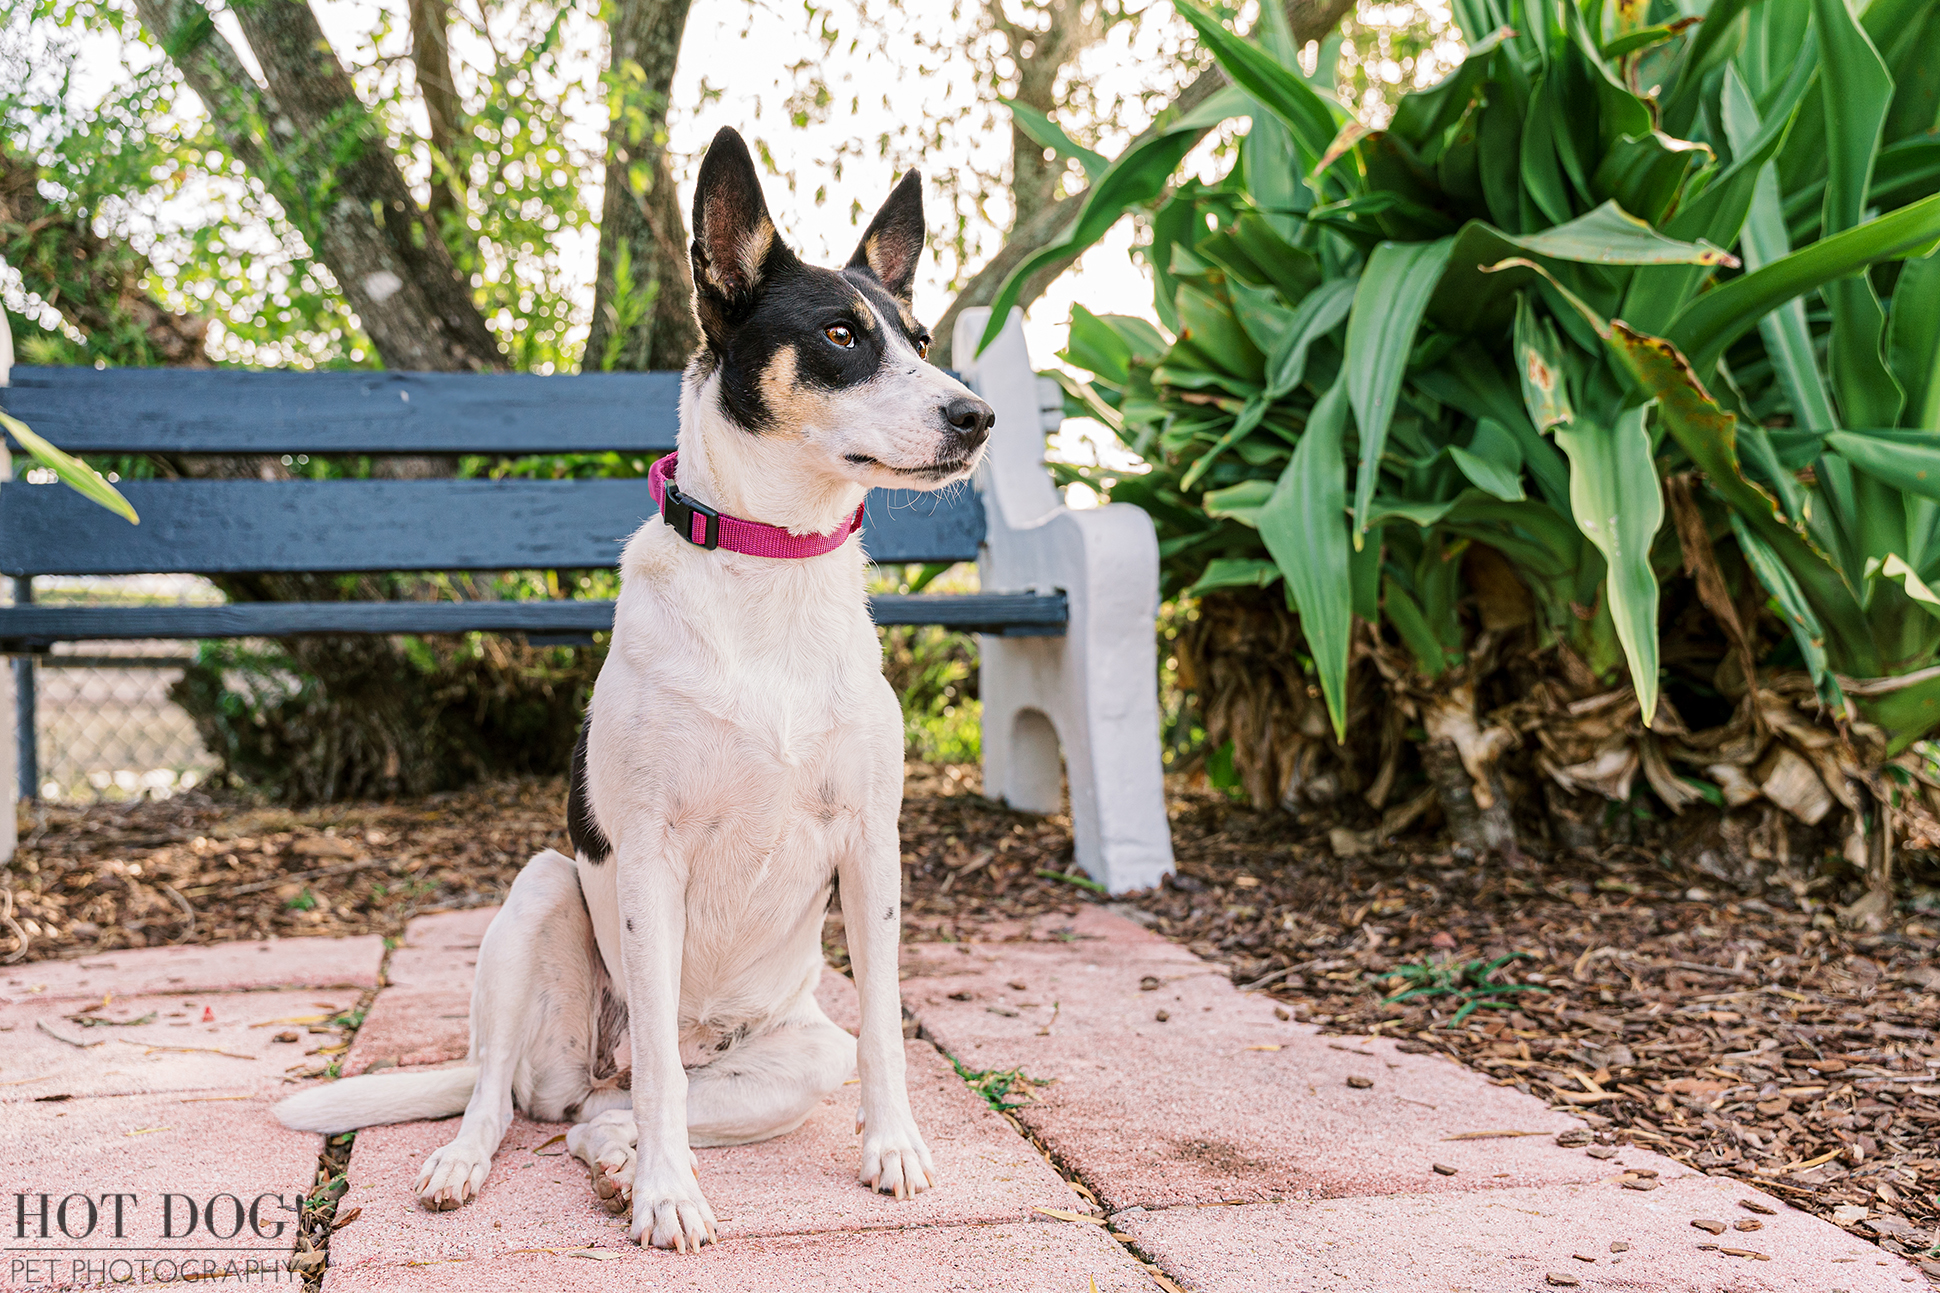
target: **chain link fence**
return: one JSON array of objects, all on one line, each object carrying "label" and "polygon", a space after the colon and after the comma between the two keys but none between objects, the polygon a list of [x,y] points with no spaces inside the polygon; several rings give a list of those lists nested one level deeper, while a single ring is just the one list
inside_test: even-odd
[{"label": "chain link fence", "polygon": [[[205,749],[189,715],[169,698],[169,690],[193,657],[194,643],[174,641],[61,642],[45,655],[15,660],[15,686],[23,669],[33,672],[36,770],[33,782],[39,798],[69,801],[166,795],[198,784],[215,770],[216,762]],[[38,577],[33,586],[34,601],[43,604],[146,605],[218,605],[225,599],[208,581],[186,575],[114,577]]]}]

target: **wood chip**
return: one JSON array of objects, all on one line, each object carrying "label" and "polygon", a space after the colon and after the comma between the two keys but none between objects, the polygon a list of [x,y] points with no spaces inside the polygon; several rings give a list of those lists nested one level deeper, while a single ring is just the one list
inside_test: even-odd
[{"label": "wood chip", "polygon": [[1358,1089],[1366,1089],[1373,1087],[1373,1079],[1358,1075],[1350,1075],[1345,1080],[1347,1087]]},{"label": "wood chip", "polygon": [[1591,1143],[1591,1134],[1587,1128],[1572,1128],[1558,1133],[1554,1139],[1554,1143],[1561,1147],[1570,1148],[1585,1147]]},{"label": "wood chip", "polygon": [[1738,1206],[1754,1213],[1767,1216],[1776,1215],[1776,1210],[1764,1203],[1753,1199],[1741,1198],[1736,1201]]},{"label": "wood chip", "polygon": [[1587,1263],[1594,1263],[1597,1259],[1595,1256],[1581,1253],[1572,1253],[1573,1259]]},{"label": "wood chip", "polygon": [[1168,1011],[1164,1009],[1160,1009],[1155,1012],[1154,1017],[1156,1021],[1162,1023],[1168,1021],[1170,1016]]},{"label": "wood chip", "polygon": [[1607,1160],[1615,1157],[1619,1151],[1616,1146],[1590,1145],[1585,1150],[1587,1155],[1600,1160]]},{"label": "wood chip", "polygon": [[1741,1232],[1754,1232],[1762,1229],[1764,1225],[1762,1221],[1752,1218],[1747,1218],[1734,1222],[1732,1229]]},{"label": "wood chip", "polygon": [[1450,1176],[1457,1174],[1458,1170],[1455,1166],[1439,1163],[1435,1163],[1431,1165],[1434,1172],[1441,1175]]},{"label": "wood chip", "polygon": [[1727,1229],[1726,1222],[1710,1219],[1695,1219],[1690,1222],[1691,1226],[1697,1228],[1715,1236],[1720,1235]]},{"label": "wood chip", "polygon": [[1612,1241],[1609,1248],[1612,1253],[1621,1253],[1629,1251],[1630,1245],[1624,1241]]},{"label": "wood chip", "polygon": [[1720,1247],[1719,1251],[1728,1256],[1761,1260],[1771,1260],[1768,1255],[1755,1251],[1732,1247]]},{"label": "wood chip", "polygon": [[1581,1285],[1580,1279],[1570,1274],[1559,1272],[1550,1272],[1545,1275],[1547,1285],[1563,1287],[1576,1287]]},{"label": "wood chip", "polygon": [[1623,1188],[1639,1191],[1650,1191],[1659,1188],[1660,1183],[1657,1179],[1624,1177],[1620,1182]]}]

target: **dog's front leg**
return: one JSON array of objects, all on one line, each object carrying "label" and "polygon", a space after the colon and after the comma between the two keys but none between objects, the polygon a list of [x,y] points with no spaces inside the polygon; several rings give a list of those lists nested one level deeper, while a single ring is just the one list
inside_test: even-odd
[{"label": "dog's front leg", "polygon": [[679,1056],[678,1019],[685,922],[686,867],[659,851],[623,844],[614,858],[622,926],[622,955],[633,1057],[632,1102],[637,1131],[637,1155],[633,1180],[631,1236],[635,1242],[689,1252],[716,1238],[714,1216],[697,1183],[697,1161],[688,1143],[687,1078]]},{"label": "dog's front leg", "polygon": [[862,1095],[857,1117],[864,1140],[860,1179],[873,1189],[904,1199],[929,1188],[936,1180],[930,1152],[917,1127],[908,1100],[898,972],[900,920],[900,858],[894,807],[874,813],[860,845],[838,864],[841,898],[850,957],[860,1000],[861,1024],[856,1057]]}]

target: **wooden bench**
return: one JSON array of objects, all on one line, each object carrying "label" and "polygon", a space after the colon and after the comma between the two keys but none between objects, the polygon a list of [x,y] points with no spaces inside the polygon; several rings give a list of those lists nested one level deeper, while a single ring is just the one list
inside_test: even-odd
[{"label": "wooden bench", "polygon": [[[133,527],[62,487],[9,479],[0,485],[0,572],[15,577],[15,605],[0,609],[0,651],[30,657],[57,642],[345,634],[518,633],[537,643],[587,642],[613,624],[610,600],[349,601],[141,607],[31,604],[35,576],[589,569],[613,567],[625,540],[655,512],[642,479],[524,479],[142,480],[117,485],[142,519]],[[680,374],[665,372],[568,376],[16,367],[0,352],[0,407],[72,454],[485,455],[616,453],[647,458],[675,449]],[[867,501],[863,547],[880,564],[963,562],[987,558],[999,464],[1023,456],[1050,511],[1064,511],[1042,465],[1043,434],[1061,419],[1062,394],[1031,371],[1015,319],[1000,364],[995,349],[966,377],[1000,412],[991,462],[974,489],[934,494],[876,490]],[[1080,640],[1094,640],[1085,590],[1051,578],[992,584],[973,594],[873,595],[870,608],[878,625],[933,624],[984,635],[985,643],[1041,638],[1060,660],[1076,614]],[[1143,693],[1138,738],[1163,827],[1152,638],[1158,556],[1149,521],[1137,512],[1149,558],[1138,618],[1111,629],[1135,634],[1148,665],[1121,682]],[[1077,860],[1115,890],[1156,882],[1151,844],[1128,852],[1088,819]],[[1058,752],[1054,735],[1047,787],[1019,778],[1019,807],[1055,809]],[[1103,800],[1071,774],[1074,816],[1094,817]],[[1025,731],[1026,760],[1043,761],[1042,734]],[[1006,695],[1004,679],[986,662],[984,684]],[[1032,707],[1057,733],[1073,720]],[[31,688],[23,685],[20,721],[31,724]],[[997,764],[1016,742],[996,732]],[[1169,839],[1160,839],[1163,867],[1170,866]]]}]

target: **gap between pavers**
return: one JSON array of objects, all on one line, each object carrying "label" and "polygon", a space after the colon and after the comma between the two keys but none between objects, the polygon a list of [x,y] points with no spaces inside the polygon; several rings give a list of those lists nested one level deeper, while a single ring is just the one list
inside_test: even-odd
[{"label": "gap between pavers", "polygon": [[[1324,1037],[1312,1026],[1276,1019],[1270,998],[1237,992],[1219,968],[1123,918],[1089,905],[1042,941],[905,946],[903,998],[931,1036],[969,1070],[1020,1068],[1043,1085],[1015,1115],[1113,1208],[1445,1191],[1591,1181],[1606,1173],[1597,1161],[1553,1145],[1552,1134],[1579,1123],[1510,1088],[1497,1087],[1444,1056],[1400,1053],[1388,1039]],[[1466,1140],[1448,1138],[1477,1131],[1521,1131],[1538,1135]],[[1637,1165],[1681,1171],[1673,1162],[1653,1157]],[[1436,1162],[1458,1169],[1452,1176],[1434,1172]]]},{"label": "gap between pavers", "polygon": [[931,1226],[895,1231],[742,1238],[686,1255],[634,1248],[552,1252],[516,1252],[408,1266],[365,1266],[328,1272],[324,1286],[327,1293],[471,1293],[484,1289],[532,1288],[554,1293],[655,1293],[696,1290],[719,1293],[1091,1293],[1150,1293],[1154,1286],[1138,1264],[1096,1226],[1050,1222]]},{"label": "gap between pavers", "polygon": [[[1655,1293],[1901,1293],[1919,1278],[1867,1242],[1734,1181],[1694,1174],[1647,1193],[1624,1189],[1613,1181],[1463,1194],[1407,1195],[1307,1202],[1120,1212],[1111,1221],[1191,1293],[1507,1293],[1551,1289],[1550,1272],[1576,1280],[1580,1289]],[[1689,1224],[1695,1219],[1761,1222],[1760,1231],[1711,1234]],[[1737,1206],[1740,1198],[1756,1200],[1776,1213],[1763,1217]],[[1724,1247],[1765,1254],[1769,1261],[1725,1254]]]},{"label": "gap between pavers", "polygon": [[36,1001],[65,1001],[134,996],[244,991],[274,988],[375,988],[385,952],[383,938],[372,935],[341,938],[297,938],[113,951],[72,960],[33,962],[0,970],[0,1006]]},{"label": "gap between pavers", "polygon": [[366,1015],[341,1068],[346,1077],[379,1068],[432,1064],[464,1059],[468,1051],[470,994],[480,944],[497,906],[434,914],[411,920],[385,968],[386,985]]},{"label": "gap between pavers", "polygon": [[[944,1058],[926,1041],[906,1044],[912,1105],[939,1167],[940,1187],[912,1200],[897,1201],[865,1190],[856,1179],[861,1142],[853,1127],[860,1088],[852,1081],[831,1094],[800,1130],[758,1145],[699,1150],[700,1178],[716,1213],[726,1249],[779,1235],[886,1230],[927,1232],[954,1226],[1025,1225],[1036,1207],[1083,1211],[1087,1206],[1022,1138],[969,1090]],[[357,1219],[333,1235],[327,1287],[390,1287],[369,1272],[420,1271],[411,1262],[484,1260],[519,1249],[599,1244],[605,1250],[629,1249],[625,1221],[599,1208],[584,1167],[563,1150],[564,1125],[536,1123],[516,1117],[478,1199],[451,1213],[427,1213],[411,1189],[424,1157],[457,1133],[457,1119],[365,1129],[357,1136],[340,1213],[361,1207]],[[413,921],[387,970],[393,985],[378,993],[346,1067],[397,1059],[400,1052],[437,1063],[465,1057],[468,1022],[427,1018],[450,1009],[462,987],[467,995],[479,938],[494,912],[481,910],[432,924]],[[859,1022],[855,988],[833,971],[824,974],[817,997],[836,1024],[853,1030]]]}]

